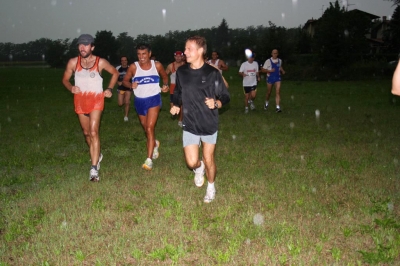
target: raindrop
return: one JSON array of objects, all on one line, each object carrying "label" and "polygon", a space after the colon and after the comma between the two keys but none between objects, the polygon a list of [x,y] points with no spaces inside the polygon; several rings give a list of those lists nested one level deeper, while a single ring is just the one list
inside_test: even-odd
[{"label": "raindrop", "polygon": [[292,0],[293,7],[297,7],[298,0]]},{"label": "raindrop", "polygon": [[349,112],[351,109],[350,105],[348,108]]},{"label": "raindrop", "polygon": [[326,128],[329,130],[331,127],[329,123],[326,125]]},{"label": "raindrop", "polygon": [[40,126],[39,122],[37,125],[38,129]]},{"label": "raindrop", "polygon": [[281,15],[283,21],[285,18],[285,13],[283,13]]},{"label": "raindrop", "polygon": [[162,13],[164,21],[166,18],[166,9],[162,9]]},{"label": "raindrop", "polygon": [[56,0],[52,0],[51,3],[52,6],[56,6],[57,2]]},{"label": "raindrop", "polygon": [[391,202],[390,201],[387,205],[389,212],[392,212],[394,209],[394,204]]},{"label": "raindrop", "polygon": [[42,91],[45,91],[45,87],[41,88],[44,90]]},{"label": "raindrop", "polygon": [[312,189],[312,193],[316,193],[316,188],[314,186]]},{"label": "raindrop", "polygon": [[253,54],[251,50],[249,49],[245,49],[245,54],[246,58],[251,58]]},{"label": "raindrop", "polygon": [[293,129],[295,125],[294,122],[290,122],[290,128]]},{"label": "raindrop", "polygon": [[393,161],[393,162],[396,166],[398,163],[398,159],[395,158]]},{"label": "raindrop", "polygon": [[254,215],[253,219],[253,223],[256,225],[262,225],[264,222],[264,216],[262,214],[258,213]]},{"label": "raindrop", "polygon": [[344,32],[345,37],[348,37],[349,35],[349,31],[346,29]]},{"label": "raindrop", "polygon": [[250,245],[251,241],[248,237],[246,240],[246,244],[249,245]]},{"label": "raindrop", "polygon": [[236,135],[232,135],[232,139],[235,140],[236,139]]},{"label": "raindrop", "polygon": [[320,111],[317,109],[315,112],[316,119],[317,118],[321,117],[320,116]]},{"label": "raindrop", "polygon": [[64,220],[61,225],[62,228],[66,228],[67,224],[66,220],[65,222]]},{"label": "raindrop", "polygon": [[13,59],[13,55],[11,54],[9,54],[9,60],[12,61]]},{"label": "raindrop", "polygon": [[77,30],[78,35],[79,34],[81,33],[81,29],[79,27]]},{"label": "raindrop", "polygon": [[302,155],[300,156],[302,161],[304,161],[304,155]]},{"label": "raindrop", "polygon": [[291,95],[291,99],[294,100],[294,95]]},{"label": "raindrop", "polygon": [[7,119],[8,122],[11,122],[11,118],[9,116]]}]

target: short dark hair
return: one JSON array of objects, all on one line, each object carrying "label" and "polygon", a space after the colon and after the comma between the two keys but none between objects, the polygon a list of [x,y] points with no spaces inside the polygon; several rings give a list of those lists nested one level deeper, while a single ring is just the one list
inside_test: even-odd
[{"label": "short dark hair", "polygon": [[119,57],[121,58],[120,59],[121,61],[123,57],[124,58],[125,57],[129,63],[129,60],[127,56],[123,55]]},{"label": "short dark hair", "polygon": [[136,50],[148,50],[146,51],[151,52],[151,46],[149,44],[143,43],[141,43],[136,46]]},{"label": "short dark hair", "polygon": [[207,46],[206,39],[203,37],[196,35],[191,37],[190,36],[187,40],[188,43],[188,41],[192,41],[196,43],[198,47],[203,48],[203,56],[206,56],[207,50]]}]

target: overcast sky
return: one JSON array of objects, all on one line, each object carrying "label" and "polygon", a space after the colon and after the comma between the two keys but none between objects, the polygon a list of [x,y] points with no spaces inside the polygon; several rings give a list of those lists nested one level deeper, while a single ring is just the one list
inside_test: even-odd
[{"label": "overcast sky", "polygon": [[[230,28],[245,28],[249,26],[268,25],[268,21],[272,21],[275,25],[289,28],[304,25],[308,19],[321,17],[322,13],[329,5],[330,0],[2,0],[0,11],[0,42],[24,43],[44,37],[52,40],[78,37],[82,33],[88,33],[93,35],[102,30],[112,31],[115,36],[126,31],[130,36],[135,37],[140,34],[163,35],[169,31],[217,27],[224,17]],[[380,0],[339,0],[341,4],[348,5],[348,9],[358,9],[381,17],[385,16],[389,17],[393,14],[394,8],[391,2]]]}]

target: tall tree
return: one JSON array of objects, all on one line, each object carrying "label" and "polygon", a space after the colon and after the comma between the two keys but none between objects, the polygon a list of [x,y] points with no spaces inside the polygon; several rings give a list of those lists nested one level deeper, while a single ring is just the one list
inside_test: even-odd
[{"label": "tall tree", "polygon": [[393,49],[395,52],[399,52],[400,46],[400,5],[398,5],[395,9],[390,21],[390,29],[391,41],[391,45]]},{"label": "tall tree", "polygon": [[107,31],[103,30],[104,31],[97,31],[96,35],[95,36],[95,47],[94,54],[106,59],[111,62],[114,63],[120,62],[119,61],[117,54],[119,44],[111,31]]},{"label": "tall tree", "polygon": [[68,59],[69,59],[67,53],[69,49],[69,46],[68,39],[62,40],[58,39],[58,40],[53,41],[47,45],[46,57],[46,62],[52,67],[61,67],[65,66]]},{"label": "tall tree", "polygon": [[348,65],[354,61],[359,59],[368,51],[368,44],[366,41],[365,34],[366,34],[371,22],[368,17],[361,12],[346,12],[345,8],[340,6],[338,0],[331,4],[325,11],[319,22],[314,35],[315,43],[315,50],[319,53],[320,65],[332,68],[335,71],[339,71],[344,66]]},{"label": "tall tree", "polygon": [[127,56],[129,60],[129,62],[133,62],[136,56],[135,45],[135,43],[133,37],[130,36],[129,37],[127,32],[122,32],[124,33],[120,33],[117,37],[117,40],[119,48],[117,53],[119,57],[123,56]]}]

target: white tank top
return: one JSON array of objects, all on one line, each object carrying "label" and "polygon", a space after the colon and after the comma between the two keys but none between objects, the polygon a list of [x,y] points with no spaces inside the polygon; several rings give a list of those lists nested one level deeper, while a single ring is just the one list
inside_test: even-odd
[{"label": "white tank top", "polygon": [[151,60],[151,67],[149,70],[145,70],[141,69],[139,63],[135,62],[136,67],[136,71],[135,75],[132,79],[132,83],[137,81],[138,85],[139,86],[135,89],[133,91],[135,95],[136,96],[140,98],[145,98],[153,96],[158,94],[162,91],[159,85],[160,78],[157,70],[155,64],[154,60]]},{"label": "white tank top", "polygon": [[100,57],[96,57],[96,59],[94,65],[90,68],[86,69],[82,67],[81,62],[81,58],[79,55],[78,59],[75,72],[74,75],[75,82],[74,84],[80,88],[82,94],[89,93],[95,93],[93,94],[103,93],[103,84],[102,86],[103,79],[100,74],[99,71],[98,65]]},{"label": "white tank top", "polygon": [[220,67],[218,66],[219,64],[219,60],[218,58],[215,62],[215,64],[211,62],[213,61],[211,60],[208,61],[209,64],[214,66],[218,69],[221,74],[222,74],[222,70],[218,68]]}]

